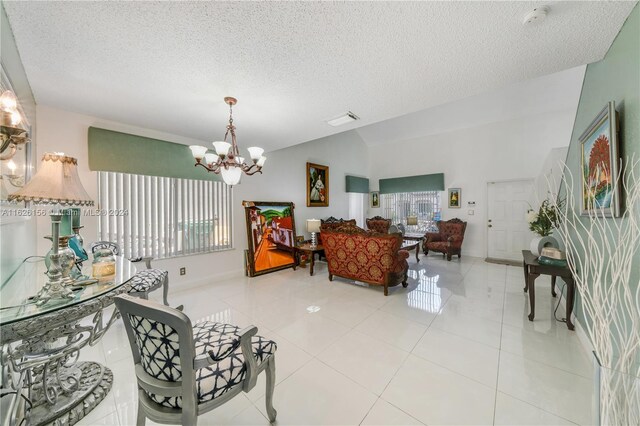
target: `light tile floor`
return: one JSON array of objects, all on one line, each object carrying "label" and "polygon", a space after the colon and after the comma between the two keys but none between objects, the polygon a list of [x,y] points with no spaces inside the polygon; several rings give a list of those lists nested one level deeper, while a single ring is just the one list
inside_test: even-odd
[{"label": "light tile floor", "polygon": [[[554,300],[550,295],[548,278],[538,278],[537,317],[533,323],[527,320],[528,307],[521,268],[486,263],[480,259],[466,258],[447,262],[437,255],[410,260],[409,288],[394,287],[385,298],[380,288],[361,285],[337,278],[329,283],[325,263],[317,263],[315,276],[309,277],[308,269],[288,270],[250,279],[244,277],[187,289],[176,288],[170,296],[172,305],[182,304],[193,322],[205,319],[242,325],[258,325],[260,333],[278,342],[277,377],[274,404],[278,412],[278,424],[305,425],[339,425],[482,424],[513,425],[590,424],[592,367],[575,333],[553,319]],[[135,425],[137,396],[130,350],[122,323],[118,322],[95,347],[84,350],[80,358],[105,362],[114,372],[114,386],[106,399],[80,423],[86,425]],[[199,418],[200,425],[268,425],[264,409],[265,379],[260,377],[256,389]],[[157,301],[161,294],[152,294]]]}]

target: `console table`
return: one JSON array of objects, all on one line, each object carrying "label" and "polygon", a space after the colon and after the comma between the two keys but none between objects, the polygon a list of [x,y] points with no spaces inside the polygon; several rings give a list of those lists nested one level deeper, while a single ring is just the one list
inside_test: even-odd
[{"label": "console table", "polygon": [[[120,316],[115,309],[107,321],[103,321],[103,309],[112,304],[115,296],[130,289],[128,282],[137,270],[128,259],[116,257],[116,275],[93,285],[71,287],[76,297],[71,300],[52,300],[39,307],[28,298],[37,293],[47,278],[44,274],[46,267],[42,259],[35,262],[24,262],[10,278],[1,286],[2,296],[0,308],[0,342],[3,348],[0,363],[2,375],[2,395],[11,395],[11,402],[3,413],[2,424],[14,425],[21,424],[26,418],[26,424],[37,425],[53,424],[70,425],[78,422],[104,398],[111,388],[113,376],[108,368],[95,362],[77,362],[79,351],[87,345],[95,345],[108,329]],[[82,273],[91,274],[91,262],[86,262]],[[93,314],[92,322],[80,321]]]},{"label": "console table", "polygon": [[528,316],[529,321],[533,321],[535,314],[535,281],[538,276],[543,275],[551,275],[551,295],[556,298],[555,286],[557,276],[562,277],[567,284],[566,311],[566,323],[569,330],[574,330],[574,326],[571,320],[571,316],[575,297],[575,283],[571,272],[568,267],[563,267],[539,264],[536,256],[532,254],[530,250],[522,250],[525,282],[524,291],[529,293],[530,309],[530,313]]}]

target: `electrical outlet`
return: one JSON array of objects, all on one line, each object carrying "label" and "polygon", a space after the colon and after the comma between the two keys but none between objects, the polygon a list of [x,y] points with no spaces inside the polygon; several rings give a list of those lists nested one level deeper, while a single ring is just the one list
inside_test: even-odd
[{"label": "electrical outlet", "polygon": [[185,267],[181,267],[180,269],[180,273],[181,277],[182,275],[186,275],[186,269]]}]

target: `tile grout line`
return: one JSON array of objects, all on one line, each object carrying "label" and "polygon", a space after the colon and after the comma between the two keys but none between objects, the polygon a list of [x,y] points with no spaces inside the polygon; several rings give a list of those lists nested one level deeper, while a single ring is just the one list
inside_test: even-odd
[{"label": "tile grout line", "polygon": [[500,372],[500,365],[502,350],[502,343],[504,323],[504,315],[506,303],[506,289],[507,273],[508,271],[505,267],[505,284],[503,292],[503,300],[501,321],[500,330],[500,339],[498,351],[498,363],[497,367],[496,380],[494,398],[493,421],[492,422],[494,426],[496,421],[497,403],[498,391]]},{"label": "tile grout line", "polygon": [[501,391],[499,392],[511,398],[515,399],[536,409],[544,412],[555,417],[557,417],[566,421],[572,424],[579,425],[579,423],[577,423],[558,414],[549,411],[542,407],[535,405],[528,401],[522,399],[516,396]]}]

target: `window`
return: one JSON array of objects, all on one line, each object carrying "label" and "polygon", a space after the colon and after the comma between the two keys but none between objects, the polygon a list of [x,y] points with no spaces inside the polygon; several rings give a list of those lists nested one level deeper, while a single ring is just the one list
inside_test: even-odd
[{"label": "window", "polygon": [[164,258],[223,250],[232,248],[232,189],[222,182],[207,181],[149,176],[110,172],[98,172],[99,207],[99,239],[119,243],[125,257],[151,256],[155,258]]},{"label": "window", "polygon": [[367,194],[359,193],[348,193],[349,201],[349,218],[356,219],[356,224],[364,229],[365,215],[365,199],[367,198]]},{"label": "window", "polygon": [[413,192],[401,193],[381,194],[381,198],[382,216],[391,219],[393,224],[401,223],[406,224],[408,216],[418,216],[418,226],[408,226],[407,230],[411,232],[421,232],[436,231],[437,229],[435,222],[440,220],[441,216],[441,192],[437,191],[425,191],[423,192]]}]

